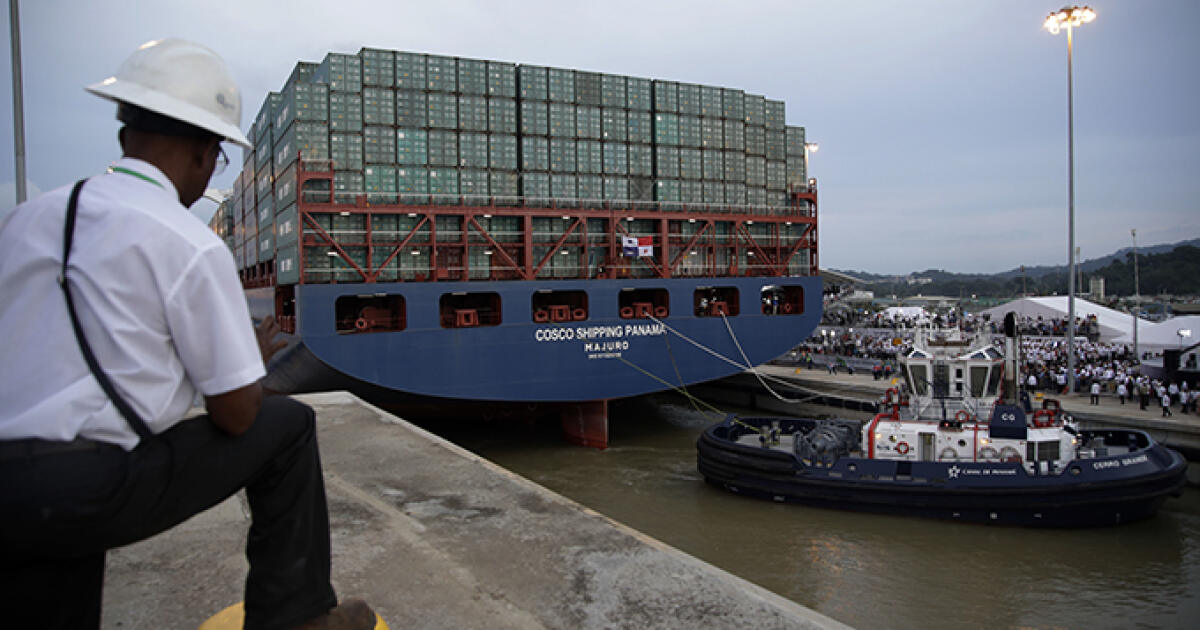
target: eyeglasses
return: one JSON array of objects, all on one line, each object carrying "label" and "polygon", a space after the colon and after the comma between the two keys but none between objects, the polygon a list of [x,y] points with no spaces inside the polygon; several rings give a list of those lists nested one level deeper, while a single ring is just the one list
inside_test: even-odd
[{"label": "eyeglasses", "polygon": [[219,142],[216,147],[217,153],[215,160],[215,163],[212,176],[214,176],[221,174],[229,164],[229,159]]}]

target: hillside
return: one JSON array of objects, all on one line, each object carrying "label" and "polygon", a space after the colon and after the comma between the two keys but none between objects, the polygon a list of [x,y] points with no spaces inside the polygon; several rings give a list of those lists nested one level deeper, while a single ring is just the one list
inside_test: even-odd
[{"label": "hillside", "polygon": [[[904,297],[920,294],[927,295],[970,296],[1004,298],[1018,297],[1023,294],[1038,295],[1063,294],[1067,292],[1067,265],[1033,267],[1011,270],[994,274],[960,274],[937,269],[914,272],[904,276],[889,276],[849,270],[834,270],[865,280],[866,288],[880,296],[893,295]],[[1168,294],[1181,295],[1200,295],[1200,238],[1178,243],[1138,249],[1139,290],[1142,295]],[[1104,277],[1106,296],[1130,296],[1134,294],[1133,248],[1124,248],[1112,254],[1082,262],[1079,266],[1083,277],[1078,293],[1086,293],[1090,277]]]}]

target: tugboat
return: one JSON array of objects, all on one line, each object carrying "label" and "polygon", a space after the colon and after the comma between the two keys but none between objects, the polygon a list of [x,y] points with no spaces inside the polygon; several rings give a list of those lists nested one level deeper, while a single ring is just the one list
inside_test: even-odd
[{"label": "tugboat", "polygon": [[1036,411],[1018,385],[1019,343],[1011,313],[1006,319],[1004,353],[988,337],[951,330],[919,330],[911,350],[898,357],[904,384],[884,394],[881,410],[871,421],[730,416],[705,430],[698,441],[698,469],[708,482],[732,492],[783,502],[991,524],[1050,527],[1087,527],[1115,525],[1152,517],[1168,496],[1180,496],[1186,480],[1186,460],[1177,452],[1155,442],[1146,432],[1129,429],[1078,429],[1056,399],[1044,399]]}]

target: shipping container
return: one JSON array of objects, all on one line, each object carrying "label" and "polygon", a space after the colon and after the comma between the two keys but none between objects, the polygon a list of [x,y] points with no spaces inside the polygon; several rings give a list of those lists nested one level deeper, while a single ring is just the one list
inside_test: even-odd
[{"label": "shipping container", "polygon": [[578,172],[582,174],[601,174],[603,167],[603,156],[602,145],[599,141],[593,140],[578,140],[576,147],[576,164]]},{"label": "shipping container", "polygon": [[720,204],[724,203],[724,182],[712,181],[706,179],[701,182],[703,199],[704,203],[713,204]]},{"label": "shipping container", "polygon": [[428,131],[424,129],[416,129],[403,127],[396,130],[397,164],[403,166],[426,166],[429,162]]},{"label": "shipping container", "polygon": [[745,95],[744,91],[730,88],[722,88],[721,91],[723,117],[729,120],[735,120],[745,125]]},{"label": "shipping container", "polygon": [[746,177],[745,182],[748,187],[761,188],[765,190],[766,182],[766,172],[765,159],[757,156],[747,156],[745,159],[745,169]]},{"label": "shipping container", "polygon": [[324,160],[330,160],[329,130],[326,122],[314,122],[296,121],[281,135],[274,149],[274,172],[281,172],[289,165],[301,156],[307,161]]},{"label": "shipping container", "polygon": [[493,97],[516,98],[516,64],[488,60],[487,65],[487,96]]},{"label": "shipping container", "polygon": [[361,63],[358,56],[338,53],[328,53],[313,75],[313,81],[328,84],[330,93],[355,94],[360,93],[363,85],[362,80]]},{"label": "shipping container", "polygon": [[679,83],[668,81],[653,81],[653,92],[654,112],[678,113],[679,109]]},{"label": "shipping container", "polygon": [[725,170],[725,175],[724,179],[728,182],[736,182],[744,185],[746,178],[746,157],[744,153],[735,151],[725,151],[723,159]]},{"label": "shipping container", "polygon": [[556,68],[548,68],[548,97],[550,101],[564,103],[575,103],[575,79],[573,70]]},{"label": "shipping container", "polygon": [[786,124],[786,109],[784,101],[776,101],[765,99],[764,112],[765,114],[764,125],[768,131],[783,131]]},{"label": "shipping container", "polygon": [[626,107],[631,110],[646,111],[650,111],[653,105],[652,94],[652,82],[650,79],[631,77],[627,77],[626,82],[627,103]]},{"label": "shipping container", "polygon": [[698,180],[702,178],[703,171],[701,150],[694,148],[682,148],[679,150],[680,160],[680,178],[687,180]]},{"label": "shipping container", "polygon": [[428,131],[428,147],[429,165],[436,167],[456,167],[459,161],[458,150],[458,132],[450,130],[440,130],[436,129]]},{"label": "shipping container", "polygon": [[601,105],[604,107],[610,107],[623,108],[627,106],[626,76],[605,74],[601,76]]},{"label": "shipping container", "polygon": [[550,181],[548,173],[525,172],[520,174],[521,196],[526,197],[526,203],[532,203],[536,204],[542,202],[550,197]]},{"label": "shipping container", "polygon": [[805,128],[790,126],[786,128],[786,155],[789,160],[794,156],[803,158],[805,155]]},{"label": "shipping container", "polygon": [[593,139],[601,139],[603,131],[602,114],[600,107],[585,105],[580,105],[576,107],[576,132],[578,138]]},{"label": "shipping container", "polygon": [[540,66],[518,65],[517,70],[517,86],[519,98],[538,101],[544,101],[548,99],[547,78],[547,68]]},{"label": "shipping container", "polygon": [[698,148],[702,146],[702,138],[701,119],[697,116],[680,114],[678,117],[679,139],[680,146]]},{"label": "shipping container", "polygon": [[254,211],[256,215],[255,223],[260,231],[265,229],[272,225],[274,221],[275,211],[275,202],[273,197],[267,197],[260,202]]},{"label": "shipping container", "polygon": [[679,83],[678,88],[678,113],[693,116],[698,116],[702,115],[701,97],[701,86],[694,84]]},{"label": "shipping container", "polygon": [[786,162],[786,170],[787,186],[789,190],[798,190],[803,189],[807,186],[806,159],[802,156],[789,156]]},{"label": "shipping container", "polygon": [[394,57],[395,79],[395,85],[398,89],[419,90],[424,90],[428,89],[426,70],[426,55],[408,52],[396,52]]},{"label": "shipping container", "polygon": [[632,143],[652,144],[654,138],[653,131],[652,116],[650,112],[642,111],[629,111],[627,114],[627,140]]},{"label": "shipping container", "polygon": [[766,151],[765,142],[765,127],[753,126],[749,125],[745,127],[745,152],[750,155],[761,156],[765,156]]},{"label": "shipping container", "polygon": [[368,86],[382,87],[391,89],[396,87],[395,64],[395,51],[363,48],[357,53],[361,63],[362,81],[364,89]]},{"label": "shipping container", "polygon": [[395,91],[389,88],[364,86],[362,95],[363,111],[362,117],[364,125],[381,125],[394,126],[396,122],[395,114],[396,110],[395,97]]},{"label": "shipping container", "polygon": [[487,170],[465,169],[459,169],[459,193],[465,197],[464,203],[480,205],[486,204],[489,193],[489,178]]},{"label": "shipping container", "polygon": [[600,175],[580,174],[576,178],[578,197],[583,200],[588,200],[597,201],[603,199],[603,179]]},{"label": "shipping container", "polygon": [[364,150],[363,143],[362,133],[349,133],[331,132],[329,136],[329,153],[334,170],[353,171],[362,171]]},{"label": "shipping container", "polygon": [[602,80],[600,74],[591,72],[575,71],[575,104],[599,107],[602,103]]},{"label": "shipping container", "polygon": [[562,138],[576,138],[576,116],[575,105],[566,103],[549,102],[548,109],[549,135]]},{"label": "shipping container", "polygon": [[679,146],[679,138],[678,115],[669,113],[656,113],[654,116],[654,141],[656,145]]},{"label": "shipping container", "polygon": [[368,203],[376,204],[397,203],[397,168],[393,166],[377,165],[369,165],[364,168],[364,189],[367,194]]},{"label": "shipping container", "polygon": [[453,57],[433,55],[426,55],[426,89],[431,91],[438,92],[452,93],[457,91],[457,60]]},{"label": "shipping container", "polygon": [[576,164],[576,140],[572,138],[550,138],[549,143],[549,168],[552,172],[561,173],[574,173],[577,171]]},{"label": "shipping container", "polygon": [[745,124],[740,120],[725,119],[723,127],[724,143],[724,148],[728,151],[745,151]]},{"label": "shipping container", "polygon": [[701,109],[700,114],[705,117],[720,118],[724,116],[722,105],[722,99],[721,88],[710,86],[700,86]]},{"label": "shipping container", "polygon": [[397,169],[397,191],[400,196],[400,203],[407,204],[418,204],[427,203],[429,198],[425,197],[429,192],[429,170],[423,166],[415,166],[413,167],[401,167]]},{"label": "shipping container", "polygon": [[636,201],[654,201],[655,193],[655,181],[653,177],[645,176],[631,176],[629,179],[629,191],[630,199]]},{"label": "shipping container", "polygon": [[490,134],[488,138],[489,142],[489,168],[502,171],[517,171],[517,136],[512,134]]},{"label": "shipping container", "polygon": [[549,171],[549,147],[547,138],[535,136],[522,136],[520,140],[520,165],[522,171]]},{"label": "shipping container", "polygon": [[701,151],[702,169],[702,179],[712,181],[724,181],[724,169],[723,152],[719,150],[702,149]]},{"label": "shipping container", "polygon": [[678,179],[680,176],[680,154],[678,148],[664,145],[657,145],[655,148],[655,177],[662,179]]},{"label": "shipping container", "polygon": [[363,107],[361,94],[355,93],[329,92],[329,125],[331,132],[350,132],[361,133],[363,124]]},{"label": "shipping container", "polygon": [[768,128],[765,133],[766,157],[771,160],[777,160],[782,161],[786,159],[786,134],[784,130],[773,130]]},{"label": "shipping container", "polygon": [[458,166],[467,169],[476,169],[487,170],[489,163],[489,146],[487,134],[475,132],[464,131],[459,133]]},{"label": "shipping container", "polygon": [[766,188],[771,191],[786,191],[787,175],[786,163],[782,161],[767,160],[765,164],[766,170]]},{"label": "shipping container", "polygon": [[329,118],[329,109],[328,86],[323,84],[296,82],[290,84],[282,91],[278,105],[275,109],[272,121],[273,129],[278,130],[286,130],[295,120],[327,122]]},{"label": "shipping container", "polygon": [[655,200],[662,202],[680,202],[680,181],[671,179],[657,179],[655,187]]},{"label": "shipping container", "polygon": [[427,105],[427,126],[432,128],[453,129],[458,128],[457,104],[459,99],[454,94],[438,92],[432,92],[426,95]]},{"label": "shipping container", "polygon": [[609,174],[620,175],[628,175],[628,151],[627,144],[616,142],[604,142],[602,145],[602,153],[603,173],[607,175]]},{"label": "shipping container", "polygon": [[758,95],[746,94],[744,98],[744,121],[747,126],[765,126],[765,97]]},{"label": "shipping container", "polygon": [[459,129],[467,131],[488,131],[488,105],[486,97],[477,95],[460,95],[458,99],[458,109]]},{"label": "shipping container", "polygon": [[609,107],[601,108],[601,128],[603,140],[608,141],[625,142],[628,138],[628,124],[626,110]]},{"label": "shipping container", "polygon": [[395,123],[398,127],[415,128],[421,128],[429,126],[428,102],[426,93],[422,91],[403,89],[397,89],[394,94],[395,102]]},{"label": "shipping container", "polygon": [[295,84],[311,84],[317,71],[319,63],[300,61],[295,64],[292,71],[284,84],[284,88],[281,92],[286,91],[286,89]]},{"label": "shipping container", "polygon": [[488,92],[488,77],[486,61],[481,60],[458,58],[457,63],[457,91],[463,94],[485,96]]},{"label": "shipping container", "polygon": [[577,187],[576,176],[572,174],[552,173],[550,181],[551,189],[551,196],[559,200],[566,199],[572,199],[577,197]]},{"label": "shipping container", "polygon": [[603,177],[603,198],[607,200],[626,200],[630,199],[629,190],[629,180],[627,176],[607,175]]},{"label": "shipping container", "polygon": [[383,126],[365,125],[363,133],[363,160],[365,164],[382,165],[388,165],[395,164],[397,157],[396,138],[393,127]]},{"label": "shipping container", "polygon": [[544,101],[522,100],[519,105],[520,116],[519,121],[520,134],[526,135],[547,136],[549,131],[548,103]]},{"label": "shipping container", "polygon": [[629,144],[628,151],[629,172],[631,176],[653,177],[654,172],[654,154],[652,146],[647,144]]},{"label": "shipping container", "polygon": [[297,173],[298,163],[292,163],[289,167],[275,176],[273,184],[274,196],[274,207],[281,208],[293,203],[297,200]]},{"label": "shipping container", "polygon": [[299,231],[299,224],[298,209],[296,204],[292,204],[278,212],[274,223],[275,243],[278,249],[297,242]]},{"label": "shipping container", "polygon": [[504,197],[514,198],[519,196],[520,192],[518,174],[514,171],[500,171],[494,170],[489,172],[489,187],[490,193],[493,197],[497,197],[497,203],[504,203]]},{"label": "shipping container", "polygon": [[517,115],[516,100],[509,98],[488,98],[488,131],[492,133],[511,134],[517,134]]},{"label": "shipping container", "polygon": [[739,183],[729,183],[727,182],[725,186],[725,202],[729,204],[738,205],[747,205],[746,185]]},{"label": "shipping container", "polygon": [[358,194],[365,194],[363,171],[360,165],[358,169],[347,171],[335,171],[333,182],[335,203],[355,205]]},{"label": "shipping container", "polygon": [[699,181],[684,180],[680,182],[680,202],[687,204],[698,204],[704,202],[702,183]]}]

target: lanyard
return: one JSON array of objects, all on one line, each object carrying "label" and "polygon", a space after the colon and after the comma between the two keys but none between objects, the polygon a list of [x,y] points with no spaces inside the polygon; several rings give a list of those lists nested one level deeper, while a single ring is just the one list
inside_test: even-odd
[{"label": "lanyard", "polygon": [[142,173],[128,168],[117,166],[112,166],[107,169],[109,173],[119,173],[133,176],[153,184],[158,187],[163,188],[162,184],[156,180]]}]

